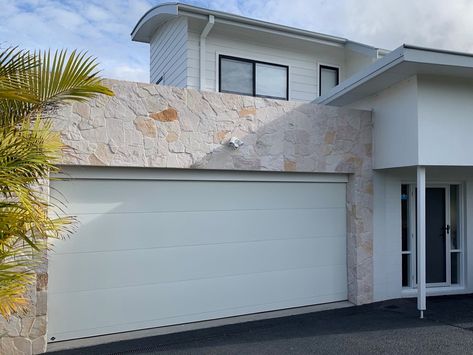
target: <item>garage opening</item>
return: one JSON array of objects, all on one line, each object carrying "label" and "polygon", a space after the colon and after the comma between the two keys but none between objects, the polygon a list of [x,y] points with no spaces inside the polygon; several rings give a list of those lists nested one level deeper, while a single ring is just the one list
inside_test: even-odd
[{"label": "garage opening", "polygon": [[67,202],[67,212],[78,217],[78,229],[70,239],[55,242],[54,250],[49,256],[48,337],[57,341],[200,321],[280,309],[347,300],[346,227],[346,176],[333,174],[261,173],[157,169],[104,168],[65,168],[67,180],[52,181],[52,196]]}]

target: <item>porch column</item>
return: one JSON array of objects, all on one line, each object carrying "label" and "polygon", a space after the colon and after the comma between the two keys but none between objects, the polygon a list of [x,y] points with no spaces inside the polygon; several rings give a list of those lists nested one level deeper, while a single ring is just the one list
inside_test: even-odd
[{"label": "porch column", "polygon": [[426,174],[425,167],[419,165],[417,168],[417,243],[417,285],[418,297],[417,306],[420,313],[420,318],[423,318],[423,314],[426,309],[426,205],[425,201],[426,197]]}]

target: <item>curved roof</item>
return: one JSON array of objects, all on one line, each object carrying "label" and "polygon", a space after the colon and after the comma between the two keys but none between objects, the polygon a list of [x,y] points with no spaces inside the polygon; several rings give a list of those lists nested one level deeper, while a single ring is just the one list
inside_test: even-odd
[{"label": "curved roof", "polygon": [[135,26],[131,34],[132,40],[135,41],[149,43],[153,34],[158,27],[167,21],[177,16],[179,3],[163,3],[159,5],[154,7],[149,10],[143,15]]},{"label": "curved roof", "polygon": [[[252,27],[256,29],[278,32],[282,34],[297,36],[303,39],[325,42],[342,45],[351,42],[344,38],[319,33],[287,26],[272,23],[232,14],[189,5],[176,2],[160,4],[152,8],[142,16],[131,33],[132,40],[135,41],[149,43],[156,29],[165,22],[181,14],[188,15],[205,19],[210,15],[214,16],[216,22],[229,23],[229,22]],[[369,46],[366,47],[374,48]]]}]

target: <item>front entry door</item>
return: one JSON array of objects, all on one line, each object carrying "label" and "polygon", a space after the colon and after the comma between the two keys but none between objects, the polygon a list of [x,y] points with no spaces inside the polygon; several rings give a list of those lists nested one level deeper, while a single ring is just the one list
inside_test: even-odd
[{"label": "front entry door", "polygon": [[[462,236],[462,201],[461,186],[457,184],[430,184],[426,188],[426,282],[428,287],[433,287],[458,285],[462,283],[462,269],[464,262]],[[416,207],[417,199],[417,190],[415,185],[403,184],[401,190],[401,219],[402,273],[402,286],[412,288],[417,287],[417,211]]]},{"label": "front entry door", "polygon": [[449,229],[446,222],[446,193],[447,191],[445,187],[431,187],[426,189],[426,283],[433,285],[439,285],[447,283],[447,256],[446,243],[447,233]]}]

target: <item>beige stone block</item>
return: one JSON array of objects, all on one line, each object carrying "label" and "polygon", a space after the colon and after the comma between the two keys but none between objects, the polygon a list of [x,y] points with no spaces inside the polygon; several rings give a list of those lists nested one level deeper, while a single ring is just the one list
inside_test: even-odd
[{"label": "beige stone block", "polygon": [[178,113],[176,109],[172,108],[169,108],[162,111],[150,114],[150,117],[155,120],[163,122],[167,122],[174,121],[178,120]]},{"label": "beige stone block", "polygon": [[47,345],[46,336],[42,336],[37,338],[32,341],[32,354],[41,354],[45,352],[46,350]]},{"label": "beige stone block", "polygon": [[173,132],[169,132],[166,137],[166,141],[169,143],[177,141],[178,137],[177,133]]},{"label": "beige stone block", "polygon": [[73,104],[73,112],[85,119],[90,119],[90,106],[86,103],[78,102]]},{"label": "beige stone block", "polygon": [[296,162],[291,160],[285,159],[284,162],[284,171],[297,171],[297,166]]},{"label": "beige stone block", "polygon": [[249,170],[260,170],[261,168],[261,162],[259,158],[255,157],[239,155],[235,155],[231,157],[233,161],[233,165],[236,169]]},{"label": "beige stone block", "polygon": [[15,347],[18,351],[24,355],[31,355],[32,353],[32,344],[31,340],[23,337],[15,337],[13,341]]},{"label": "beige stone block", "polygon": [[22,337],[26,337],[28,336],[30,332],[32,327],[35,320],[35,317],[31,316],[32,317],[23,317],[21,321],[21,329],[20,336]]},{"label": "beige stone block", "polygon": [[37,316],[46,315],[47,313],[47,290],[37,291],[36,302],[36,314]]},{"label": "beige stone block", "polygon": [[331,131],[332,132],[327,132],[324,137],[324,140],[325,144],[333,144],[335,139],[335,132]]},{"label": "beige stone block", "polygon": [[142,117],[137,117],[134,121],[135,126],[137,130],[141,132],[144,136],[151,137],[153,138],[157,136],[157,128],[155,123],[153,120],[144,118]]},{"label": "beige stone block", "polygon": [[105,127],[98,127],[96,128],[81,130],[81,135],[84,140],[91,143],[108,143],[108,137],[107,132]]},{"label": "beige stone block", "polygon": [[213,142],[216,143],[222,143],[222,142],[227,136],[230,131],[226,130],[222,130],[215,133],[214,136]]},{"label": "beige stone block", "polygon": [[261,169],[265,170],[274,171],[279,171],[283,170],[284,160],[285,159],[281,156],[276,157],[270,156],[260,157],[261,163]]},{"label": "beige stone block", "polygon": [[47,330],[47,316],[37,316],[34,320],[33,324],[30,331],[29,336],[30,339],[35,339],[37,338],[45,335]]},{"label": "beige stone block", "polygon": [[36,287],[37,291],[45,290],[47,288],[48,280],[48,273],[46,272],[44,273],[40,273],[36,274]]},{"label": "beige stone block", "polygon": [[238,112],[240,117],[252,116],[256,115],[256,107],[245,107]]},{"label": "beige stone block", "polygon": [[20,335],[21,329],[21,322],[19,317],[15,316],[11,316],[8,320],[6,320],[2,318],[2,322],[0,324],[1,329],[0,330],[0,334],[5,334],[10,337],[15,337]]},{"label": "beige stone block", "polygon": [[90,165],[97,166],[104,166],[107,164],[99,158],[94,154],[92,154],[88,157],[88,161]]},{"label": "beige stone block", "polygon": [[13,338],[12,338],[4,336],[0,338],[0,354],[16,355],[20,354],[18,350],[17,351],[15,347]]}]

